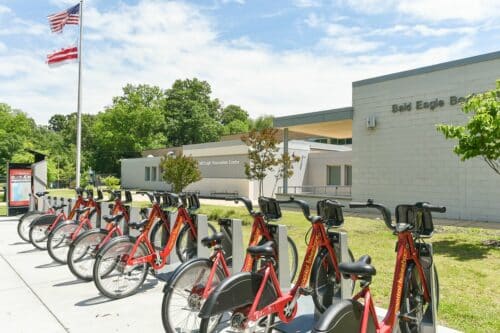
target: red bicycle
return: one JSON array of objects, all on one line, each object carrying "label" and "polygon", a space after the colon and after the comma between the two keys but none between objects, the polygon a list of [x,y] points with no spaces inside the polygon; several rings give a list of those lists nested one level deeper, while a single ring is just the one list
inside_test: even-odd
[{"label": "red bicycle", "polygon": [[[296,316],[299,295],[312,295],[317,310],[321,312],[331,305],[334,297],[340,298],[340,283],[341,276],[338,266],[337,254],[339,250],[335,248],[333,240],[325,225],[338,226],[343,223],[341,206],[338,202],[331,200],[325,200],[318,202],[319,216],[311,216],[307,202],[291,198],[287,201],[276,201],[276,203],[291,203],[299,205],[304,215],[312,224],[312,230],[304,260],[296,284],[289,292],[283,292],[280,286],[275,269],[274,261],[275,251],[273,242],[268,242],[262,245],[249,247],[246,252],[255,258],[261,258],[264,263],[263,268],[256,272],[241,272],[225,279],[214,289],[202,306],[199,315],[201,319],[200,328],[201,333],[211,332],[219,328],[214,323],[215,319],[220,320],[224,313],[230,312],[228,322],[219,322],[219,326],[229,325],[233,332],[252,332],[258,328],[263,328],[265,332],[271,332],[276,315],[285,323],[290,322]],[[352,283],[350,291],[355,287]]]},{"label": "red bicycle", "polygon": [[434,269],[435,300],[431,297],[431,270],[426,269],[432,265],[432,254],[429,245],[423,242],[423,238],[429,237],[433,234],[432,212],[442,213],[446,211],[445,207],[432,205],[428,203],[419,202],[414,205],[400,205],[396,207],[396,224],[392,224],[390,211],[382,205],[370,200],[366,203],[351,203],[350,208],[376,208],[382,213],[386,226],[398,237],[396,245],[397,256],[389,308],[384,319],[379,323],[369,286],[376,271],[375,267],[371,265],[371,258],[367,255],[362,256],[357,262],[339,264],[341,273],[355,281],[359,279],[362,290],[350,300],[345,300],[329,308],[322,316],[315,326],[313,332],[320,333],[347,332],[368,332],[387,333],[399,328],[400,332],[421,332],[421,325],[423,318],[431,314],[433,301],[435,301],[435,310],[438,304],[438,277]]},{"label": "red bicycle", "polygon": [[[75,190],[77,194],[77,198],[69,214],[67,216],[62,209],[58,214],[50,214],[42,215],[33,220],[30,226],[29,237],[30,242],[37,248],[43,250],[47,249],[47,240],[50,233],[58,224],[64,221],[75,219],[77,214],[77,210],[87,206],[88,202],[84,199],[83,194],[84,190],[78,188]],[[61,209],[68,205],[62,204],[60,207]]]},{"label": "red bicycle", "polygon": [[[187,252],[179,245],[181,229],[186,231],[196,245],[197,229],[192,217],[193,212],[200,207],[197,194],[183,194],[179,196],[168,192],[171,201],[177,205],[177,215],[174,225],[170,229],[169,220],[159,204],[153,204],[148,220],[136,226],[141,232],[138,237],[134,238],[127,236],[116,237],[110,241],[98,251],[93,270],[93,278],[96,286],[103,295],[114,299],[126,297],[135,293],[143,284],[148,272],[148,267],[152,267],[152,274],[166,265],[168,256],[172,253],[173,248],[177,245],[178,255]],[[167,242],[160,250],[151,242],[150,237],[156,241],[158,235]],[[155,202],[153,195],[147,193],[151,201]],[[216,230],[211,227],[213,234]],[[183,203],[179,203],[180,197]],[[184,258],[179,255],[180,260]]]},{"label": "red bicycle", "polygon": [[[199,329],[198,314],[202,305],[215,287],[223,279],[230,275],[228,267],[232,265],[231,258],[226,258],[220,243],[223,238],[224,233],[218,233],[201,241],[208,247],[214,246],[214,254],[209,258],[197,258],[189,261],[178,267],[165,286],[162,307],[162,319],[164,327],[167,332],[193,332]],[[250,237],[249,246],[254,246],[273,239],[273,233],[269,230],[274,226],[267,222],[271,219],[276,219],[282,215],[274,199],[261,197],[259,200],[261,212],[254,212],[251,200],[244,197],[203,197],[201,198],[240,202],[244,203],[249,213],[254,218]],[[289,258],[291,271],[290,277],[293,282],[297,264],[297,249],[292,239],[288,237]],[[247,253],[242,270],[248,272],[256,269],[258,264],[253,256]],[[219,219],[219,225],[229,237],[225,242],[232,243],[232,235],[228,219]],[[220,319],[214,319],[212,323],[217,323]],[[273,261],[278,264],[277,260]]]},{"label": "red bicycle", "polygon": [[126,234],[130,225],[130,213],[129,215],[130,206],[124,205],[132,201],[131,193],[128,191],[125,192],[125,201],[121,201],[121,191],[109,191],[105,191],[111,194],[108,201],[114,201],[111,215],[102,216],[102,219],[108,224],[103,228],[94,228],[81,233],[71,244],[69,248],[67,259],[68,266],[71,272],[79,279],[87,281],[91,281],[93,276],[92,271],[97,251],[113,237],[121,236],[125,233],[120,225],[123,220],[125,223],[124,228]]},{"label": "red bicycle", "polygon": [[101,213],[101,208],[97,201],[94,200],[92,191],[87,191],[87,197],[85,201],[85,208],[76,210],[76,220],[67,220],[56,224],[49,232],[47,240],[47,249],[50,256],[53,260],[62,264],[67,264],[67,256],[70,244],[75,240],[80,233],[93,228],[91,221],[92,217],[96,214],[100,217]]}]

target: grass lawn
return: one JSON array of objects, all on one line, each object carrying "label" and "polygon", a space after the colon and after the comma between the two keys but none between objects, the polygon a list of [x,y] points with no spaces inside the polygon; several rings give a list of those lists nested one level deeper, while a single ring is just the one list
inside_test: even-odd
[{"label": "grass lawn", "polygon": [[6,216],[7,214],[7,208],[5,204],[4,203],[0,203],[0,216]]},{"label": "grass lawn", "polygon": [[[500,284],[498,272],[500,267],[500,249],[483,245],[483,241],[491,239],[500,240],[500,231],[468,228],[436,226],[435,235],[428,241],[434,245],[434,257],[439,276],[440,292],[439,324],[467,332],[500,332],[500,300],[497,295]],[[395,236],[384,226],[384,221],[346,216],[345,229],[348,233],[349,246],[353,252],[356,259],[365,254],[371,254],[373,264],[377,269],[377,274],[373,281],[371,289],[377,305],[387,309],[395,261]],[[306,247],[304,236],[310,225],[304,218],[301,212],[283,211],[283,217],[280,222],[287,225],[289,234],[294,240],[299,250],[299,270]],[[204,205],[200,212],[208,215],[210,220],[215,220],[219,217],[229,216],[244,219],[244,240],[248,242],[251,219],[243,208],[220,207]]]}]

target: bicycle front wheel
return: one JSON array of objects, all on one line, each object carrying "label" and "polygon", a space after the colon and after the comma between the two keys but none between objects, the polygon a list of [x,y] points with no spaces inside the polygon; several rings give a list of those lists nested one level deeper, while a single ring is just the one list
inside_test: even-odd
[{"label": "bicycle front wheel", "polygon": [[102,243],[103,239],[107,236],[108,232],[107,230],[99,229],[91,229],[78,236],[70,246],[67,259],[68,266],[73,275],[78,278],[85,281],[91,281],[93,276],[93,268],[98,247]]},{"label": "bicycle front wheel", "polygon": [[[401,302],[399,326],[402,333],[417,333],[421,331],[421,323],[425,313],[429,310],[431,303],[425,301],[424,297],[423,284],[417,269],[414,263],[410,263],[407,268],[404,281]],[[436,309],[439,303],[438,282],[437,271],[434,269],[434,277],[436,289]],[[428,290],[431,291],[429,284]]]},{"label": "bicycle front wheel", "polygon": [[47,215],[42,215],[33,220],[30,226],[29,235],[29,241],[37,248],[41,250],[46,250],[47,248],[48,230],[50,226],[57,218],[57,216],[53,214],[49,214]]},{"label": "bicycle front wheel", "polygon": [[[190,231],[190,226],[186,224],[181,230],[176,241],[176,252],[180,261],[185,262],[189,260],[197,257],[197,241],[196,237],[193,237]],[[209,223],[208,226],[208,234],[209,236],[217,232],[216,231],[215,227]]]},{"label": "bicycle front wheel", "polygon": [[[143,284],[148,272],[148,264],[144,263],[135,265],[127,265],[126,261],[129,257],[131,251],[134,246],[134,242],[129,237],[120,237],[112,240],[99,250],[93,269],[93,278],[96,286],[99,291],[108,298],[117,299],[126,297],[135,293]],[[134,259],[148,254],[147,249],[141,244],[137,249],[134,255]]]},{"label": "bicycle front wheel", "polygon": [[66,264],[68,255],[69,247],[72,241],[72,237],[79,225],[76,221],[67,221],[63,223],[58,225],[49,235],[47,242],[47,248],[49,254],[53,260],[62,264]]},{"label": "bicycle front wheel", "polygon": [[[337,281],[336,276],[336,272],[332,261],[326,249],[322,249],[318,254],[314,262],[311,274],[310,285],[313,291],[312,297],[316,308],[321,314],[332,304],[334,299],[341,300],[341,286],[340,281]],[[349,259],[344,262],[354,262],[354,256],[349,248]],[[354,281],[349,280],[349,292],[352,293],[354,289]],[[335,254],[339,254],[338,249],[334,247]]]},{"label": "bicycle front wheel", "polygon": [[[223,271],[218,267],[214,267],[212,261],[208,259],[197,259],[186,263],[168,284],[168,288],[165,292],[162,304],[162,319],[165,331],[168,333],[191,333],[198,332],[200,327],[200,319],[198,315],[205,300],[201,297],[207,288],[213,289],[226,277]],[[211,333],[218,323],[222,315],[211,317],[208,329]],[[210,273],[214,268],[215,270],[212,281],[208,281]]]}]

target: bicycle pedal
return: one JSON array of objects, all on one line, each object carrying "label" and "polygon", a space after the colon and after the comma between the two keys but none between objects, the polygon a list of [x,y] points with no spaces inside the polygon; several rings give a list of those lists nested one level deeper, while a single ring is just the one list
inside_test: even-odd
[{"label": "bicycle pedal", "polygon": [[313,294],[313,289],[310,287],[300,287],[299,289],[299,293],[304,296],[309,296]]}]

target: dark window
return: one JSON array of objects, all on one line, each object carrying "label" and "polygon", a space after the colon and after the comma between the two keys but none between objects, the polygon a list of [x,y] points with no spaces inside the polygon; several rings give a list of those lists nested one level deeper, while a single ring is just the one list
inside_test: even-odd
[{"label": "dark window", "polygon": [[350,165],[345,165],[344,170],[344,185],[349,186],[353,185],[352,184],[352,166]]},{"label": "dark window", "polygon": [[341,185],[341,167],[339,166],[327,166],[327,185]]},{"label": "dark window", "polygon": [[150,181],[151,179],[151,168],[149,167],[145,167],[145,181]]},{"label": "dark window", "polygon": [[153,181],[157,181],[157,167],[152,167],[151,170],[151,180]]}]

